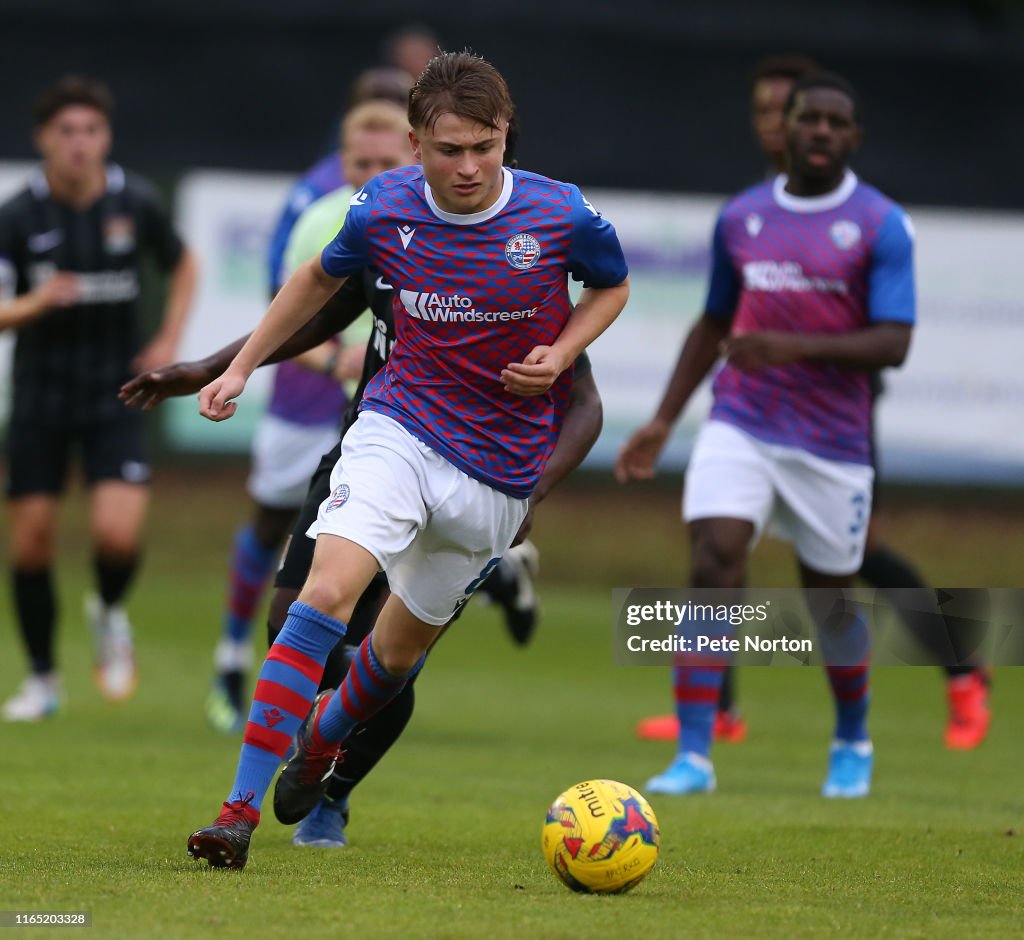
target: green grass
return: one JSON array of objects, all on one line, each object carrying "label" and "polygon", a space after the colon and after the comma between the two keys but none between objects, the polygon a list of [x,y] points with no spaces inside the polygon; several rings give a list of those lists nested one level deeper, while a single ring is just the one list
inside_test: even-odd
[{"label": "green grass", "polygon": [[[1024,672],[1000,669],[992,701],[998,714],[990,739],[977,753],[951,754],[940,746],[944,709],[942,677],[932,669],[880,668],[874,678],[875,790],[868,800],[843,803],[818,798],[831,716],[822,676],[815,669],[743,669],[739,676],[741,698],[752,727],[747,742],[715,752],[720,792],[707,797],[652,800],[662,828],[662,857],[646,881],[625,897],[576,897],[554,880],[540,853],[540,831],[547,805],[563,788],[591,776],[611,777],[638,786],[670,760],[672,747],[635,741],[631,729],[637,718],[667,708],[668,678],[662,669],[612,666],[609,638],[611,586],[627,586],[644,544],[665,545],[646,583],[666,583],[683,555],[669,494],[640,498],[639,522],[629,531],[593,510],[616,501],[579,496],[551,506],[539,524],[547,572],[573,571],[544,581],[544,625],[526,651],[511,647],[493,610],[474,606],[436,652],[418,685],[418,711],[405,738],[356,793],[347,851],[298,850],[268,810],[244,873],[213,871],[185,859],[187,833],[211,820],[232,779],[238,743],[208,730],[202,714],[230,531],[245,507],[231,475],[159,489],[146,570],[130,609],[139,634],[140,690],[131,704],[102,703],[88,681],[89,650],[77,607],[85,576],[79,507],[69,507],[61,581],[66,612],[61,643],[68,703],[62,715],[39,726],[1,726],[0,909],[92,910],[97,936],[126,937],[642,937],[998,937],[1019,934],[1024,910],[1024,755],[1014,717],[1024,712]],[[1007,543],[986,524],[958,528],[965,565],[1002,555]],[[763,578],[788,576],[788,555],[769,545],[754,562]],[[6,692],[20,677],[20,656],[0,660],[0,685]],[[923,558],[927,569],[942,571],[950,562],[939,555]],[[568,527],[582,521],[594,534],[572,538]],[[916,533],[916,515],[892,534]]]}]

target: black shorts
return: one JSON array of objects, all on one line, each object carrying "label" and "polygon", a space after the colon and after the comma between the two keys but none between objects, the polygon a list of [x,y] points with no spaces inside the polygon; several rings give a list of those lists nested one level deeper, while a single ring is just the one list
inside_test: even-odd
[{"label": "black shorts", "polygon": [[115,480],[141,484],[150,482],[151,470],[147,457],[144,415],[125,409],[115,417],[99,422],[78,426],[47,425],[29,421],[15,421],[9,426],[7,439],[8,469],[7,496],[13,498],[33,494],[60,494],[65,487],[68,470],[73,454],[80,452],[86,483],[90,486],[100,481]]},{"label": "black shorts", "polygon": [[284,558],[275,578],[274,586],[296,590],[301,589],[311,568],[315,540],[306,536],[306,531],[316,521],[320,505],[329,496],[331,473],[341,454],[341,440],[330,452],[323,456],[311,479],[305,500],[300,511],[287,546]]}]

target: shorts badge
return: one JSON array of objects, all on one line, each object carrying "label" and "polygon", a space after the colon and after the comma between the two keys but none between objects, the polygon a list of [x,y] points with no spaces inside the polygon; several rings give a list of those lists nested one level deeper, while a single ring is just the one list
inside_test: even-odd
[{"label": "shorts badge", "polygon": [[348,484],[342,483],[332,491],[332,493],[325,506],[325,513],[338,508],[346,503],[350,495],[350,488]]}]

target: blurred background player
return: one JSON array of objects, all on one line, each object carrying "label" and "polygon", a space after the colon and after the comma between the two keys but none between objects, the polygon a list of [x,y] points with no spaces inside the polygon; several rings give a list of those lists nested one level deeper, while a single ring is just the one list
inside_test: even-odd
[{"label": "blurred background player", "polygon": [[[943,668],[947,676],[948,718],[943,740],[950,749],[971,749],[981,744],[987,734],[991,716],[988,700],[989,673],[975,656],[960,664],[952,653],[962,645],[956,642],[936,603],[936,597],[913,564],[881,540],[877,523],[879,469],[874,416],[872,411],[871,438],[872,465],[875,471],[872,504],[873,508],[863,562],[858,577],[879,590],[893,602],[905,627]],[[767,162],[766,179],[786,171],[786,146],[783,109],[796,82],[819,69],[813,59],[802,55],[781,55],[762,58],[752,70],[751,117],[755,138]],[[747,726],[738,706],[734,664],[729,664],[724,675],[714,729],[714,739],[737,743],[745,738]],[[678,720],[671,714],[645,718],[637,724],[637,735],[643,739],[673,741],[678,737]],[[872,410],[884,388],[879,372],[872,375]]]},{"label": "blurred background player", "polygon": [[[348,399],[342,383],[360,376],[364,351],[361,345],[347,349],[334,339],[292,361],[282,362],[276,369],[270,401],[257,429],[248,488],[255,505],[254,515],[235,535],[227,603],[223,619],[222,632],[214,657],[217,670],[206,708],[211,725],[227,733],[244,728],[245,676],[251,661],[251,624],[281,547],[301,507],[309,480],[322,454],[334,444]],[[291,222],[282,255],[277,257],[277,232],[271,248],[272,294],[289,272],[319,251],[340,227],[352,193],[380,172],[407,164],[412,160],[404,107],[391,99],[370,99],[354,106],[341,123],[334,180],[349,181],[312,200]],[[363,91],[389,89],[406,97],[411,83],[402,72],[381,81],[363,81]],[[296,189],[310,195],[316,192],[318,183],[305,180]],[[326,223],[334,229],[325,236],[323,219],[340,207]],[[289,200],[285,215],[298,203],[294,194]]]},{"label": "blurred background player", "polygon": [[[620,481],[650,478],[673,425],[692,394],[724,352],[726,362],[714,378],[712,414],[700,431],[686,475],[684,513],[691,530],[691,587],[743,591],[748,550],[770,522],[794,543],[804,588],[834,590],[852,585],[864,555],[872,479],[870,373],[904,360],[915,315],[911,228],[903,209],[858,179],[847,164],[862,140],[858,95],[840,76],[817,72],[796,82],[786,106],[785,127],[788,172],[740,194],[723,208],[714,232],[711,280],[704,314],[691,330],[654,419],[627,440],[615,468]],[[835,634],[824,627],[818,591],[810,590],[807,600],[816,621],[836,710],[836,722],[823,796],[858,798],[869,793],[874,755],[867,730],[869,631],[862,611],[844,616],[841,652]],[[650,792],[676,794],[711,791],[717,786],[709,755],[724,658],[695,653],[681,658],[674,671],[679,736],[677,757],[667,770],[646,783]]]},{"label": "blurred background player", "polygon": [[408,24],[388,36],[381,45],[381,57],[386,66],[401,70],[411,76],[414,80],[418,78],[431,60],[439,53],[439,38],[435,32],[424,24]]},{"label": "blurred background player", "polygon": [[[90,524],[98,595],[88,597],[85,605],[96,643],[95,682],[109,700],[127,700],[135,690],[136,676],[131,629],[122,604],[137,571],[150,474],[141,416],[124,408],[117,398],[118,388],[133,371],[153,368],[173,359],[194,290],[197,266],[171,225],[149,184],[107,161],[112,142],[113,99],[107,87],[93,78],[70,76],[42,90],[33,107],[34,143],[43,160],[26,189],[0,207],[0,328],[16,330],[13,403],[8,438],[9,473],[8,488],[15,607],[31,674],[2,709],[6,720],[37,720],[55,712],[61,700],[54,645],[58,612],[52,574],[58,505],[73,453],[80,454],[90,495]],[[146,346],[140,345],[140,270],[148,255],[170,276],[160,330]]]},{"label": "blurred background player", "polygon": [[[770,179],[785,171],[785,151],[784,114],[785,104],[796,81],[820,69],[813,59],[801,55],[770,56],[759,61],[751,73],[750,113],[752,130],[761,153],[767,162],[764,179]],[[736,686],[736,666],[731,662],[724,671],[713,731],[715,740],[739,744],[747,735],[747,723],[739,708]],[[678,722],[674,713],[643,718],[636,726],[637,737],[648,740],[675,741],[678,736]]]}]

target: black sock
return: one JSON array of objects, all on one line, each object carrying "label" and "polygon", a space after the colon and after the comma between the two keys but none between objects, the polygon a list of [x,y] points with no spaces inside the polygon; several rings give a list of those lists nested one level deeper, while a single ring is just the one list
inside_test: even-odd
[{"label": "black sock", "polygon": [[49,672],[55,667],[53,644],[56,620],[56,601],[50,568],[39,570],[13,572],[13,591],[16,610],[23,640],[29,656],[33,672],[37,674]]},{"label": "black sock", "polygon": [[337,766],[328,784],[326,792],[328,798],[335,801],[347,798],[352,789],[364,778],[387,752],[403,732],[413,712],[415,699],[414,689],[415,681],[411,680],[405,686],[398,696],[357,729],[345,742],[343,759]]},{"label": "black sock", "polygon": [[927,586],[916,569],[907,561],[884,546],[866,555],[859,573],[861,578],[876,588],[893,603],[908,631],[931,655],[934,661],[941,666],[950,678],[974,671],[979,666],[973,654],[981,639],[973,627],[961,622],[962,618],[955,616],[944,616],[945,610],[940,608],[936,592]]},{"label": "black sock", "polygon": [[718,706],[719,712],[728,712],[733,710],[736,706],[735,695],[735,667],[731,662],[727,667],[723,675],[720,691]]},{"label": "black sock", "polygon": [[887,548],[882,547],[865,555],[858,575],[869,584],[879,589],[924,588],[926,584],[916,569],[906,560]]},{"label": "black sock", "polygon": [[108,607],[117,604],[121,601],[134,577],[139,563],[138,554],[127,557],[105,557],[98,554],[94,559],[94,569],[97,579],[99,594],[104,604]]}]

